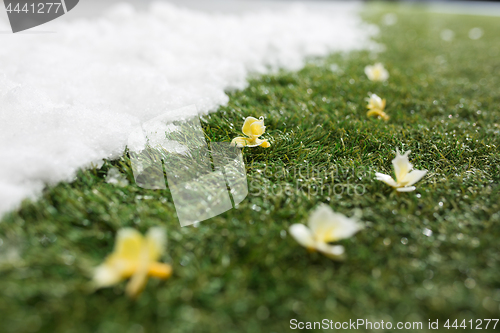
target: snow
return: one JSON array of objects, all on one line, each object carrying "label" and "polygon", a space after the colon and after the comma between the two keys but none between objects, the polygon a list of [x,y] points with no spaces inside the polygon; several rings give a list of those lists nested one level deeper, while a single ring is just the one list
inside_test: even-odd
[{"label": "snow", "polygon": [[[73,21],[55,20],[49,25],[56,33],[0,34],[0,215],[16,208],[24,198],[36,199],[45,186],[73,180],[78,169],[101,164],[104,158],[117,158],[123,154],[129,135],[140,124],[175,109],[194,104],[201,115],[212,112],[229,101],[225,91],[245,88],[249,74],[261,74],[281,68],[296,70],[302,67],[307,56],[323,56],[331,52],[346,51],[373,47],[370,37],[378,30],[362,22],[356,12],[357,6],[331,4],[328,11],[303,4],[283,5],[281,9],[238,13],[206,13],[157,2],[142,12],[127,4],[116,5],[111,11],[96,18],[79,18]],[[9,31],[6,19],[0,20],[0,31]]]},{"label": "snow", "polygon": [[118,168],[112,167],[113,168],[109,169],[106,177],[106,183],[112,184],[119,187],[125,187],[129,185],[129,183],[125,175],[120,173],[119,169]]}]

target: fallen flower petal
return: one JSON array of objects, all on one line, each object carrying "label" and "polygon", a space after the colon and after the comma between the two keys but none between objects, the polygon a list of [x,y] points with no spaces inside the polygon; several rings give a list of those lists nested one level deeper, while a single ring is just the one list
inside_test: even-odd
[{"label": "fallen flower petal", "polygon": [[242,132],[248,137],[237,137],[232,140],[231,145],[239,147],[255,147],[260,146],[264,148],[270,147],[268,140],[262,140],[258,138],[265,133],[264,117],[260,117],[259,119],[252,117],[247,117],[242,128]]},{"label": "fallen flower petal", "polygon": [[95,269],[93,281],[97,288],[109,287],[125,279],[131,278],[125,290],[129,296],[134,298],[138,296],[147,283],[148,277],[152,276],[157,278],[166,279],[170,277],[172,273],[172,268],[170,265],[157,262],[164,252],[166,241],[164,228],[151,228],[145,238],[136,230],[130,228],[126,228],[118,231],[115,245],[113,253],[106,258],[105,262]]},{"label": "fallen flower petal", "polygon": [[376,94],[372,94],[366,99],[368,103],[367,107],[369,111],[367,112],[367,116],[375,116],[385,120],[389,120],[389,116],[384,112],[386,105],[386,100],[381,98],[377,95]]},{"label": "fallen flower petal", "polygon": [[310,251],[318,251],[330,258],[336,260],[343,260],[345,251],[343,246],[339,245],[331,245],[327,243],[338,241],[352,236],[357,232],[362,229],[362,225],[358,223],[355,219],[346,217],[342,214],[334,212],[329,206],[322,204],[311,213],[308,222],[308,227],[302,224],[294,224],[290,226],[289,231],[293,238],[301,245],[305,247]]},{"label": "fallen flower petal", "polygon": [[380,118],[386,121],[387,121],[391,118],[384,112],[379,110],[371,110],[367,112],[367,116],[369,117],[371,116],[375,116]]},{"label": "fallen flower petal", "polygon": [[385,174],[379,173],[375,174],[377,180],[383,181],[390,186],[395,188],[399,192],[408,192],[412,191],[416,189],[413,185],[424,177],[428,170],[413,170],[413,165],[409,161],[408,156],[412,151],[407,151],[406,153],[400,154],[399,149],[396,149],[396,157],[392,161],[395,173],[396,181],[390,176]]},{"label": "fallen flower petal", "polygon": [[377,110],[384,111],[384,110],[386,106],[386,100],[381,98],[377,95],[376,94],[372,94],[367,98],[366,99],[368,103],[367,108],[370,110]]},{"label": "fallen flower petal", "polygon": [[289,229],[290,234],[293,236],[298,243],[309,250],[314,251],[316,247],[316,242],[313,234],[310,229],[306,226],[302,224],[293,224]]},{"label": "fallen flower petal", "polygon": [[381,63],[377,63],[374,65],[365,67],[365,73],[370,80],[373,81],[385,81],[389,78],[389,74],[388,72]]}]

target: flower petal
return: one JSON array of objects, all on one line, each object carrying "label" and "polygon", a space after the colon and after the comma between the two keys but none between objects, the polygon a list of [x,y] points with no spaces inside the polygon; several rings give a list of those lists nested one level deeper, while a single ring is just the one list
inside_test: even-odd
[{"label": "flower petal", "polygon": [[378,95],[374,94],[372,94],[369,99],[368,108],[369,109],[377,109],[381,111],[383,111],[385,107],[385,100],[382,100]]},{"label": "flower petal", "polygon": [[253,122],[250,127],[251,134],[250,135],[245,133],[247,135],[251,137],[258,137],[264,134],[265,132],[264,120],[260,120],[256,122]]},{"label": "flower petal", "polygon": [[369,79],[373,81],[374,80],[373,71],[373,66],[366,66],[364,70],[365,72],[365,73]]},{"label": "flower petal", "polygon": [[249,138],[241,137],[237,137],[233,139],[231,143],[232,146],[236,146],[239,148],[241,148],[247,146],[251,146],[251,144],[253,140]]},{"label": "flower petal", "polygon": [[158,227],[153,227],[155,228],[150,228],[146,236],[146,245],[148,249],[149,260],[153,262],[158,260],[165,251],[166,247],[166,232],[164,228]]},{"label": "flower petal", "polygon": [[247,117],[245,120],[245,121],[242,128],[242,132],[246,135],[250,137],[252,136],[252,131],[251,127],[255,122],[259,122],[259,119],[257,119],[253,117]]},{"label": "flower petal", "polygon": [[314,238],[317,242],[321,242],[328,243],[351,237],[363,227],[354,219],[349,218],[342,214],[336,213],[327,205],[322,204],[314,210],[309,219],[309,226],[313,234]]},{"label": "flower petal", "polygon": [[428,170],[412,170],[411,172],[407,174],[407,175],[402,182],[406,186],[410,186],[414,184],[420,180],[426,175],[427,171]]},{"label": "flower petal", "polygon": [[388,77],[389,79],[389,74],[387,70],[384,67],[383,70],[381,72],[379,79],[381,81],[387,81]]},{"label": "flower petal", "polygon": [[409,150],[401,155],[398,148],[396,154],[396,156],[392,161],[393,166],[395,171],[396,180],[397,184],[402,182],[413,167],[413,165],[409,162],[408,155],[412,152]]},{"label": "flower petal", "polygon": [[413,186],[409,186],[407,187],[401,187],[397,188],[397,191],[400,192],[410,192],[415,190],[417,188]]},{"label": "flower petal", "polygon": [[377,76],[377,81],[385,81],[389,78],[389,74],[388,72],[381,63],[376,63],[374,66],[374,71],[376,72]]},{"label": "flower petal", "polygon": [[134,273],[138,266],[140,261],[140,256],[141,250],[144,244],[144,237],[137,231],[130,228],[125,228],[118,231],[113,253],[108,256],[103,264],[96,268],[94,275],[94,282],[97,286],[102,287],[109,286],[118,282],[123,279],[130,277]]},{"label": "flower petal", "polygon": [[97,267],[94,272],[93,278],[93,282],[98,288],[107,287],[115,284],[119,282],[124,278],[120,272],[109,265],[104,264]]},{"label": "flower petal", "polygon": [[270,144],[267,139],[262,140],[260,139],[255,139],[255,143],[256,145],[254,146],[260,146],[264,148],[269,148],[270,146]]},{"label": "flower petal", "polygon": [[320,244],[319,244],[317,248],[319,252],[320,252],[329,258],[333,260],[336,260],[340,261],[345,259],[345,250],[343,246],[339,245],[330,245],[322,243]]},{"label": "flower petal", "polygon": [[326,204],[320,204],[310,215],[308,221],[308,225],[310,229],[314,236],[320,235],[325,232],[331,228],[331,223],[335,218],[333,210]]},{"label": "flower petal", "polygon": [[156,262],[164,252],[166,247],[166,232],[162,227],[150,228],[145,238],[136,230],[129,228],[125,228],[118,231],[115,245],[114,252],[107,257],[104,263],[95,269],[93,280],[94,284],[98,287],[105,287],[113,285],[126,278],[132,277],[127,285],[126,291],[129,296],[136,297],[142,290],[146,284],[150,274],[162,278],[166,278],[171,275],[172,269],[170,265],[162,264]]},{"label": "flower petal", "polygon": [[363,227],[357,220],[353,218],[349,218],[342,214],[338,213],[334,213],[334,217],[336,222],[336,228],[325,238],[326,242],[332,242],[351,237],[363,228]]},{"label": "flower petal", "polygon": [[372,116],[376,116],[381,118],[386,121],[388,121],[390,117],[384,112],[378,109],[372,109],[366,113],[368,117]]},{"label": "flower petal", "polygon": [[304,225],[302,224],[294,224],[290,226],[289,231],[290,235],[301,245],[309,249],[315,248],[316,244],[313,236],[311,230]]},{"label": "flower petal", "polygon": [[381,63],[376,63],[375,65],[371,66],[366,66],[365,69],[365,73],[370,80],[375,81],[385,81],[389,78],[389,74],[388,72]]},{"label": "flower petal", "polygon": [[146,285],[148,280],[148,271],[146,270],[140,270],[134,274],[127,284],[126,288],[126,292],[129,297],[134,298],[135,298],[142,292]]},{"label": "flower petal", "polygon": [[121,260],[133,261],[137,261],[144,241],[144,237],[140,233],[134,229],[130,228],[123,228],[118,231],[114,249],[114,251],[109,258],[113,257],[117,257]]},{"label": "flower petal", "polygon": [[165,279],[169,278],[172,274],[172,266],[167,264],[159,263],[155,262],[150,264],[148,272],[149,276]]},{"label": "flower petal", "polygon": [[263,142],[259,145],[264,148],[269,148],[271,146],[269,142],[267,140],[263,140]]},{"label": "flower petal", "polygon": [[391,176],[384,174],[380,173],[376,173],[376,179],[383,182],[392,187],[398,187],[398,185]]}]

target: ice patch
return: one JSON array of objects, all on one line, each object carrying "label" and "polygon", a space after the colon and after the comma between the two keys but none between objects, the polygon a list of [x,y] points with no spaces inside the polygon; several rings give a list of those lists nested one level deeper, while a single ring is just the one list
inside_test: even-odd
[{"label": "ice patch", "polygon": [[[246,88],[249,73],[265,73],[278,68],[293,70],[301,69],[307,56],[324,56],[331,52],[346,51],[371,47],[370,37],[376,32],[376,28],[363,23],[356,13],[357,6],[331,5],[332,10],[321,10],[303,5],[284,5],[283,10],[236,14],[203,13],[163,3],[155,3],[146,12],[139,12],[129,5],[119,5],[103,17],[94,19],[80,19],[72,22],[56,21],[50,27],[58,33],[44,34],[0,34],[0,174],[0,214],[17,207],[25,197],[37,198],[44,186],[72,180],[78,168],[102,163],[102,158],[118,158],[123,152],[129,136],[137,126],[155,117],[188,105],[196,105],[200,113],[211,112],[228,102],[227,90]],[[0,30],[9,30],[7,22],[0,20]],[[171,114],[175,118],[184,116]]]}]

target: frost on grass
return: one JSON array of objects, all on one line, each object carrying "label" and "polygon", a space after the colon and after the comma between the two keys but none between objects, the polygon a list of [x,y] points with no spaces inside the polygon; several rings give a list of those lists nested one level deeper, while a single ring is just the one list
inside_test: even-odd
[{"label": "frost on grass", "polygon": [[[279,68],[294,70],[301,68],[307,56],[324,56],[331,52],[346,51],[371,47],[370,37],[377,30],[363,23],[352,6],[331,5],[331,10],[312,9],[305,6],[286,6],[282,10],[236,14],[208,14],[180,8],[164,3],[155,3],[146,12],[138,12],[128,5],[120,5],[100,18],[70,22],[54,21],[51,26],[58,33],[4,36],[0,50],[0,209],[0,214],[17,206],[24,197],[35,197],[45,185],[71,180],[78,168],[101,163],[103,158],[116,158],[123,153],[129,135],[136,126],[161,114],[192,104],[196,105],[200,113],[211,112],[228,102],[227,90],[245,88],[249,73],[264,73]],[[0,30],[8,30],[7,21],[0,21]]]}]

